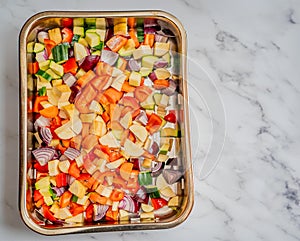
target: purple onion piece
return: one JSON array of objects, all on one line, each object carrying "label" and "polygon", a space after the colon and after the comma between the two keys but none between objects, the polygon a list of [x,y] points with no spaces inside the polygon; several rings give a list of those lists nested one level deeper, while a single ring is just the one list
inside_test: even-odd
[{"label": "purple onion piece", "polygon": [[123,199],[119,202],[119,206],[118,206],[119,208],[129,212],[136,213],[137,213],[139,209],[139,205],[137,201],[134,200],[131,196],[127,195],[125,195]]},{"label": "purple onion piece", "polygon": [[68,185],[71,185],[76,179],[76,178],[70,175],[68,175],[67,181]]},{"label": "purple onion piece", "polygon": [[154,65],[155,68],[164,68],[168,66],[168,62],[164,60],[159,60],[155,62]]},{"label": "purple onion piece", "polygon": [[157,27],[158,25],[157,21],[155,20],[157,19],[151,18],[147,18],[145,19],[144,20],[144,27]]},{"label": "purple onion piece", "polygon": [[67,148],[65,152],[64,151],[64,155],[70,160],[73,160],[80,155],[80,151],[77,150],[77,149],[70,147],[68,148]]},{"label": "purple onion piece", "polygon": [[164,169],[162,175],[163,173],[163,176],[168,184],[171,185],[178,181],[182,176],[183,175],[181,171],[169,169]]},{"label": "purple onion piece", "polygon": [[48,60],[49,57],[46,50],[43,51],[43,56],[45,60]]},{"label": "purple onion piece", "polygon": [[178,165],[178,159],[176,158],[169,158],[166,163],[168,165],[173,166],[171,167],[176,166]]},{"label": "purple onion piece", "polygon": [[64,83],[70,87],[74,85],[75,84],[77,80],[75,76],[71,73],[66,73],[65,75],[64,73],[63,79]]},{"label": "purple onion piece", "polygon": [[158,34],[156,34],[155,37],[155,42],[159,42],[166,43],[168,41],[168,37]]},{"label": "purple onion piece", "polygon": [[149,199],[149,197],[146,190],[144,186],[141,186],[133,197],[133,199],[137,201],[137,202],[144,203],[148,203]]},{"label": "purple onion piece", "polygon": [[42,139],[48,146],[52,140],[53,137],[51,131],[48,127],[41,127],[39,132]]},{"label": "purple onion piece", "polygon": [[39,118],[35,120],[34,124],[35,130],[38,130],[39,127],[45,127],[50,125],[50,123],[51,119],[41,116]]},{"label": "purple onion piece", "polygon": [[104,217],[106,213],[109,208],[109,206],[107,205],[97,205],[95,209],[94,208],[94,213],[93,220],[95,221],[99,221]]},{"label": "purple onion piece", "polygon": [[151,174],[153,177],[156,177],[160,175],[163,170],[165,164],[161,162],[155,162],[155,164],[153,168],[150,170],[152,171]]},{"label": "purple onion piece", "polygon": [[68,48],[68,57],[70,58],[74,57],[74,52],[73,48]]},{"label": "purple onion piece", "polygon": [[130,70],[130,71],[134,71],[138,72],[140,70],[141,66],[141,64],[136,60],[131,58],[128,62],[128,66]]},{"label": "purple onion piece", "polygon": [[43,147],[36,149],[32,151],[32,153],[35,158],[39,163],[42,166],[46,165],[48,162],[48,161],[52,160],[56,152],[54,149],[46,147]]},{"label": "purple onion piece", "polygon": [[156,72],[153,72],[149,74],[149,78],[153,81],[157,79],[157,77],[155,73]]},{"label": "purple onion piece", "polygon": [[54,187],[52,188],[55,192],[57,194],[55,195],[59,197],[65,192],[65,188],[63,187],[57,188],[59,187]]},{"label": "purple onion piece", "polygon": [[173,95],[176,91],[177,86],[175,82],[173,80],[169,80],[169,86],[166,88],[161,90],[161,93],[164,94],[168,95],[169,96]]},{"label": "purple onion piece", "polygon": [[149,149],[149,151],[151,154],[156,155],[159,151],[159,146],[157,142],[155,141],[154,141]]},{"label": "purple onion piece", "polygon": [[142,124],[145,125],[148,123],[148,118],[145,112],[143,111],[141,111],[139,115],[135,118],[135,121],[137,121]]},{"label": "purple onion piece", "polygon": [[114,65],[117,60],[119,56],[120,55],[116,53],[108,50],[102,50],[101,55],[101,61],[102,61],[112,66],[113,65]]},{"label": "purple onion piece", "polygon": [[154,27],[144,27],[144,33],[147,34],[155,34],[157,30],[157,28],[153,26]]},{"label": "purple onion piece", "polygon": [[86,56],[83,60],[80,60],[79,65],[79,67],[83,69],[83,70],[87,72],[88,71],[94,68],[100,59],[100,56],[98,55],[90,55]]}]

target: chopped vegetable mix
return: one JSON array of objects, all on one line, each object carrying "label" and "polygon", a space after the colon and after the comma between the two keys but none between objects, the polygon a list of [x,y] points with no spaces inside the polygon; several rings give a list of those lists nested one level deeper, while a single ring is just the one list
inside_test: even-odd
[{"label": "chopped vegetable mix", "polygon": [[176,105],[180,105],[177,89],[177,76],[172,72],[173,54],[168,36],[163,36],[157,33],[161,28],[155,19],[113,18],[113,25],[110,29],[104,18],[61,18],[61,27],[40,31],[35,41],[28,43],[27,51],[34,59],[27,65],[28,76],[35,81],[28,103],[28,114],[34,116],[32,135],[34,139],[31,144],[33,165],[30,165],[32,184],[32,200],[36,209],[49,222],[83,223],[128,220],[132,217],[150,221],[162,218],[162,213],[176,212],[180,207],[180,201],[183,190],[179,188],[184,180],[179,161],[174,161],[180,151],[180,119]]}]

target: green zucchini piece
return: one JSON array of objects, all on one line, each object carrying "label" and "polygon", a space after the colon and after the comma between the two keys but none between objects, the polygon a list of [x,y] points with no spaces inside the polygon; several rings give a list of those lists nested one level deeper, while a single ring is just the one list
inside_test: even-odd
[{"label": "green zucchini piece", "polygon": [[62,63],[66,62],[68,59],[68,46],[64,44],[59,44],[52,48],[52,53],[54,61],[59,64]]},{"label": "green zucchini piece", "polygon": [[49,74],[44,71],[40,69],[36,74],[36,76],[39,76],[48,81],[51,81],[52,79],[52,78]]}]

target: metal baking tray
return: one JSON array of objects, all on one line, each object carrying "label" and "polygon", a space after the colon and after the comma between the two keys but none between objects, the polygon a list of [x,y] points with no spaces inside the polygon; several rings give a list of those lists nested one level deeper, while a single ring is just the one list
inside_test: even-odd
[{"label": "metal baking tray", "polygon": [[[116,231],[162,229],[173,227],[183,222],[187,218],[191,211],[194,199],[194,187],[192,171],[191,154],[190,150],[189,111],[187,86],[186,53],[187,49],[186,44],[186,34],[184,28],[177,18],[170,14],[162,11],[127,11],[123,12],[83,11],[49,11],[36,14],[27,20],[20,33],[19,40],[19,64],[20,70],[19,75],[20,115],[19,121],[20,129],[19,156],[20,157],[19,168],[19,206],[20,214],[24,222],[29,228],[38,233],[46,235],[54,235],[74,233]],[[177,55],[179,66],[175,77],[178,82],[179,87],[178,94],[174,100],[173,104],[181,114],[180,123],[181,136],[178,147],[180,151],[176,152],[177,157],[181,160],[179,168],[184,170],[183,177],[178,185],[178,192],[180,196],[180,205],[171,215],[150,221],[144,221],[138,218],[124,221],[89,223],[57,223],[45,222],[43,216],[34,209],[34,203],[32,195],[35,180],[32,176],[32,151],[30,134],[30,130],[35,119],[32,115],[28,113],[29,107],[28,97],[32,94],[32,90],[28,87],[32,85],[31,78],[28,78],[27,66],[29,59],[26,48],[28,42],[32,41],[37,38],[37,35],[40,30],[56,27],[61,27],[61,18],[106,18],[107,28],[110,28],[114,18],[129,18],[144,19],[150,18],[159,20],[162,27],[169,29],[174,35],[172,39],[173,50]]]}]

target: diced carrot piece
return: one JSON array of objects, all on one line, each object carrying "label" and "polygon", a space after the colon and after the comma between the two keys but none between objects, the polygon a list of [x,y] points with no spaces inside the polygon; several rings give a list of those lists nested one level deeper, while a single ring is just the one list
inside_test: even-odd
[{"label": "diced carrot piece", "polygon": [[69,140],[61,140],[63,146],[67,148],[70,146],[71,139],[67,139]]},{"label": "diced carrot piece", "polygon": [[127,38],[124,37],[119,35],[115,35],[106,42],[106,46],[110,48],[110,50],[114,52],[118,52],[121,48],[122,47],[127,43]]},{"label": "diced carrot piece", "polygon": [[39,65],[38,62],[34,62],[32,63],[28,63],[27,68],[28,66],[28,73],[31,74],[35,74],[37,73],[39,69]]},{"label": "diced carrot piece", "polygon": [[128,30],[130,31],[128,32],[132,40],[134,41],[136,49],[138,47],[139,47],[140,44],[136,35],[135,29],[132,28]]},{"label": "diced carrot piece", "polygon": [[153,47],[155,38],[155,35],[153,34],[144,34],[144,45],[150,45],[148,46]]},{"label": "diced carrot piece", "polygon": [[70,211],[73,216],[75,216],[79,214],[84,212],[84,206],[82,205],[80,205],[76,203],[72,202],[70,205]]},{"label": "diced carrot piece", "polygon": [[56,44],[53,40],[48,39],[44,39],[45,48],[47,52],[47,55],[50,56],[52,51],[52,48],[57,45]]},{"label": "diced carrot piece", "polygon": [[120,174],[123,179],[127,181],[128,181],[133,168],[133,164],[129,162],[126,162],[122,164],[120,168]]},{"label": "diced carrot piece", "polygon": [[76,162],[74,161],[72,161],[69,168],[68,173],[72,176],[76,178],[78,178],[80,175],[80,169],[78,167]]},{"label": "diced carrot piece", "polygon": [[114,189],[111,194],[110,197],[111,200],[114,201],[119,201],[123,199],[124,197],[124,192],[121,190]]},{"label": "diced carrot piece", "polygon": [[41,110],[40,113],[43,116],[47,118],[53,118],[58,115],[58,107],[54,106],[52,106]]},{"label": "diced carrot piece", "polygon": [[118,216],[119,212],[117,211],[112,211],[112,209],[110,206],[106,213],[106,218],[107,220],[116,221],[118,220]]},{"label": "diced carrot piece", "polygon": [[160,79],[162,80],[158,79],[153,81],[154,85],[153,87],[158,90],[163,89],[169,86],[169,82],[168,80]]},{"label": "diced carrot piece", "polygon": [[71,199],[73,194],[71,192],[67,191],[65,192],[64,192],[60,198],[60,204],[59,202],[60,208],[63,208],[69,206]]},{"label": "diced carrot piece", "polygon": [[132,17],[130,17],[127,19],[127,23],[129,27],[130,28],[134,28],[136,24],[136,19]]},{"label": "diced carrot piece", "polygon": [[110,119],[109,115],[108,114],[106,110],[105,113],[104,111],[102,115],[101,115],[105,123],[107,123]]},{"label": "diced carrot piece", "polygon": [[96,76],[94,72],[91,70],[90,70],[87,72],[77,80],[77,85],[81,86],[82,88],[90,81]]},{"label": "diced carrot piece", "polygon": [[42,101],[46,101],[48,100],[48,96],[37,96],[36,95],[34,104],[33,108],[33,112],[39,112],[41,108],[40,102],[41,103]]},{"label": "diced carrot piece", "polygon": [[101,196],[97,193],[95,192],[91,192],[89,198],[92,202],[97,203],[104,205],[106,204],[107,200],[107,198],[103,196]]},{"label": "diced carrot piece", "polygon": [[39,208],[45,203],[44,200],[44,198],[40,199],[35,203],[35,205],[38,209]]},{"label": "diced carrot piece", "polygon": [[127,81],[125,81],[122,86],[122,89],[121,90],[128,93],[129,92],[133,92],[135,89],[135,87],[128,84],[130,83]]},{"label": "diced carrot piece", "polygon": [[111,87],[107,89],[104,93],[104,94],[107,99],[109,103],[116,103],[120,100],[123,95],[123,92],[118,91],[115,89]]}]

